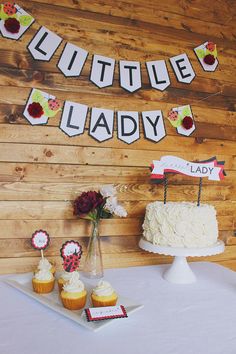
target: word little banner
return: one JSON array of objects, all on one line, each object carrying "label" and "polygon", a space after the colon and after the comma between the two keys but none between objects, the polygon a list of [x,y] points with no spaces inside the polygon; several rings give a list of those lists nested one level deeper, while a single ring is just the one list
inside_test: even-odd
[{"label": "word little banner", "polygon": [[165,173],[172,172],[194,177],[208,177],[209,180],[213,180],[218,181],[223,179],[225,175],[224,169],[224,161],[217,161],[216,156],[206,161],[196,162],[190,162],[178,157],[174,156],[164,156],[159,160],[154,160],[151,166],[152,168],[151,179],[164,179]]},{"label": "word little banner", "polygon": [[[0,6],[0,32],[3,37],[15,40],[19,40],[26,31],[34,22],[34,18],[18,5],[7,2]],[[63,39],[55,33],[43,26],[41,26],[29,43],[27,47],[33,58],[39,61],[50,61],[57,50],[63,41]],[[73,44],[66,42],[64,48],[57,64],[58,69],[63,73],[65,77],[79,77],[89,54],[88,51]],[[96,54],[94,53],[89,77],[90,81],[100,88],[108,87],[113,85],[115,69],[117,63],[115,59]],[[142,88],[141,65],[140,61],[131,61],[121,60],[118,62],[119,72],[119,78],[120,86],[125,90],[132,93]],[[154,60],[145,63],[151,87],[161,91],[165,90],[171,83],[165,60]],[[203,70],[211,72],[216,70],[218,64],[216,44],[210,41],[208,41],[193,49]],[[171,66],[178,81],[186,84],[190,84],[196,75],[189,59],[186,53],[169,58]]]}]

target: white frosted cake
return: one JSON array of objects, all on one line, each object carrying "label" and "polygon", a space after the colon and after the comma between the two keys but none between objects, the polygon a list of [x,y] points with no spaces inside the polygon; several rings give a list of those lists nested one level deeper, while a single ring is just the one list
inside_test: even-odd
[{"label": "white frosted cake", "polygon": [[193,248],[198,247],[207,247],[216,243],[218,236],[218,226],[216,218],[216,211],[213,206],[206,204],[202,204],[198,207],[195,203],[183,202],[168,202],[164,205],[163,202],[156,201],[147,205],[145,219],[143,225],[143,237],[147,240],[155,245],[164,246]]}]

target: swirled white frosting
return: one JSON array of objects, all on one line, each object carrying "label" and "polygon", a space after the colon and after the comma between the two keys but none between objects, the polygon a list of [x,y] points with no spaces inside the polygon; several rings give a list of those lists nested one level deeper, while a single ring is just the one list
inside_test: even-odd
[{"label": "swirled white frosting", "polygon": [[52,268],[52,264],[45,258],[41,258],[39,262],[38,269],[41,270],[50,270]]},{"label": "swirled white frosting", "polygon": [[74,271],[71,277],[67,283],[63,285],[63,290],[67,292],[82,292],[84,289],[85,288],[83,283],[80,279],[79,281],[79,273]]},{"label": "swirled white frosting", "polygon": [[176,202],[169,202],[164,205],[163,202],[157,202],[159,201],[147,204],[145,218],[143,225],[143,237],[155,245],[177,247],[185,247],[189,248],[194,247],[206,247],[216,243],[218,236],[218,226],[216,218],[216,211],[214,207],[207,204],[203,204],[199,206],[193,203],[183,202],[182,203]]},{"label": "swirled white frosting", "polygon": [[112,287],[109,282],[102,280],[101,280],[93,290],[93,293],[98,296],[109,296],[113,294],[114,293],[114,289]]},{"label": "swirled white frosting", "polygon": [[78,280],[80,276],[79,275],[78,271],[71,272],[67,272],[65,271],[61,274],[60,278],[61,278],[65,281],[69,281],[72,277],[73,276],[78,278]]},{"label": "swirled white frosting", "polygon": [[51,270],[40,270],[36,273],[35,273],[34,277],[36,278],[34,279],[45,281],[49,281],[53,279],[54,278],[51,272],[49,271]]}]

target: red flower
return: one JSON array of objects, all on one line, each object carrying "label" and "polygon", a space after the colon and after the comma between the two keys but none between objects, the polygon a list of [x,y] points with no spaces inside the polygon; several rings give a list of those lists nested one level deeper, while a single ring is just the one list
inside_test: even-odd
[{"label": "red flower", "polygon": [[34,118],[40,118],[44,113],[42,106],[41,107],[40,103],[32,102],[34,103],[29,104],[28,109],[27,109],[30,116]]},{"label": "red flower", "polygon": [[78,196],[74,202],[74,215],[81,217],[85,216],[90,212],[105,202],[105,200],[102,195],[98,192],[94,191],[91,191],[87,192],[83,192],[79,197]]},{"label": "red flower", "polygon": [[182,122],[182,126],[187,130],[191,129],[193,125],[193,119],[189,116],[185,116]]},{"label": "red flower", "polygon": [[17,19],[13,18],[7,18],[9,19],[5,20],[4,26],[7,31],[13,34],[19,33],[20,27],[20,23]]},{"label": "red flower", "polygon": [[208,42],[208,44],[206,46],[207,49],[212,52],[215,50],[215,44],[212,42]]},{"label": "red flower", "polygon": [[209,65],[213,65],[215,62],[215,57],[211,54],[206,55],[203,59],[203,60],[205,63],[205,64]]}]

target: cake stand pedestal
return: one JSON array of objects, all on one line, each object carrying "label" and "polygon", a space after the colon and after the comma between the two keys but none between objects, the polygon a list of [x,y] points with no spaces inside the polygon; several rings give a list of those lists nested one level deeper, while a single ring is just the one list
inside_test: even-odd
[{"label": "cake stand pedestal", "polygon": [[219,240],[213,245],[209,247],[199,248],[193,248],[167,247],[155,245],[141,238],[139,243],[139,247],[149,252],[167,255],[175,257],[173,262],[169,269],[166,270],[163,275],[163,278],[172,283],[181,284],[185,284],[192,283],[196,281],[196,277],[192,271],[185,257],[196,257],[209,256],[219,254],[223,252],[225,247],[224,242]]}]

